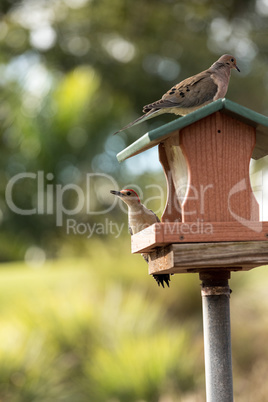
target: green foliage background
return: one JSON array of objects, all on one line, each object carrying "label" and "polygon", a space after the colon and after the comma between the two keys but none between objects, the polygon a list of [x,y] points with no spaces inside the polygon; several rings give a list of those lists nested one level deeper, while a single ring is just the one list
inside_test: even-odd
[{"label": "green foliage background", "polygon": [[[112,133],[140,115],[143,105],[160,98],[173,84],[210,66],[221,54],[231,53],[236,56],[241,73],[233,72],[227,97],[240,104],[267,115],[268,5],[266,0],[180,0],[11,0],[2,0],[0,6],[0,220],[1,301],[0,401],[37,401],[149,402],[204,401],[204,378],[201,309],[198,279],[194,274],[173,277],[170,291],[159,289],[151,278],[146,275],[146,265],[140,257],[131,255],[125,215],[116,204],[108,213],[100,214],[114,203],[109,191],[114,184],[120,188],[134,183],[159,216],[164,207],[166,187],[155,150],[118,165],[116,154],[150,128],[156,127],[173,118],[169,116],[160,117],[113,137]],[[236,401],[266,401],[267,387],[261,380],[267,371],[266,275],[264,268],[247,273],[233,275],[232,313],[235,387]],[[73,217],[79,222],[95,228],[108,222],[124,224],[122,235],[116,240],[110,229],[90,237],[66,232],[68,215],[64,213],[62,225],[56,225],[58,205],[57,190],[70,184],[79,186],[90,206],[90,214],[84,205]],[[23,173],[43,174],[44,184],[40,190],[35,179],[17,181],[12,193],[13,201],[20,209],[40,208],[40,199],[44,200],[44,213],[24,215],[12,211],[6,195],[7,186],[14,177]],[[77,206],[77,194],[69,190],[61,201],[64,208],[71,210]],[[265,176],[265,160],[257,163],[254,167]],[[95,175],[88,187],[88,175]]]}]

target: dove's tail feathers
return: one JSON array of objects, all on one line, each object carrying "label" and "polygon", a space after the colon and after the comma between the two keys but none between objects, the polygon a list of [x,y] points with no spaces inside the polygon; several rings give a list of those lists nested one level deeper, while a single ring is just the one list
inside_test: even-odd
[{"label": "dove's tail feathers", "polygon": [[131,127],[141,123],[154,117],[158,115],[158,114],[162,114],[164,112],[160,109],[155,109],[157,110],[151,110],[149,111],[145,114],[141,116],[132,122],[125,126],[121,129],[117,131],[112,135],[114,135]]}]

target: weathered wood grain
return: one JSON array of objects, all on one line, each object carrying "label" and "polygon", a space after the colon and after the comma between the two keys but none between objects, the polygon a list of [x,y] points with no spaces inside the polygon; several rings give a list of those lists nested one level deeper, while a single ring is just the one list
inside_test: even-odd
[{"label": "weathered wood grain", "polygon": [[159,273],[176,273],[199,272],[205,270],[211,269],[215,270],[219,269],[228,269],[233,271],[242,270],[248,270],[260,266],[268,264],[268,244],[265,242],[227,242],[211,243],[173,244],[156,250],[150,254],[149,271],[150,274]]}]

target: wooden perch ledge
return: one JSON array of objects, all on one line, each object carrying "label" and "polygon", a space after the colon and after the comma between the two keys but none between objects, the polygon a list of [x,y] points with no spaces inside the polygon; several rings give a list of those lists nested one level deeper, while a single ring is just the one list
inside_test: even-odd
[{"label": "wooden perch ledge", "polygon": [[[212,243],[219,242],[242,241],[268,241],[268,222],[256,221],[248,221],[246,225],[236,221],[232,222],[207,222],[200,221],[196,222],[187,223],[173,222],[157,223],[132,236],[132,253],[152,252],[155,248],[174,243]],[[264,245],[268,248],[268,243]]]}]

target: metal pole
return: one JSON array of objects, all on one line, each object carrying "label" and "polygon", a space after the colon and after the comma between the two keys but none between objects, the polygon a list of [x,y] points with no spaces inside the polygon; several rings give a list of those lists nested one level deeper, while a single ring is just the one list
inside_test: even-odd
[{"label": "metal pole", "polygon": [[202,289],[203,323],[204,339],[205,361],[206,391],[206,402],[233,402],[232,362],[231,347],[230,312],[230,290],[228,282],[231,273],[227,271],[220,272],[215,270],[200,273],[200,278],[202,281]]}]

